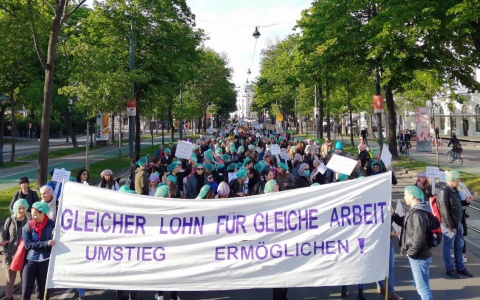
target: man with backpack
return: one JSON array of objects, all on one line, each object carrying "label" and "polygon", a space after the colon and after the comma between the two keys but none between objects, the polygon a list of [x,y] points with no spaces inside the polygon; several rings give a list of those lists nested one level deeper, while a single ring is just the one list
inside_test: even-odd
[{"label": "man with backpack", "polygon": [[[447,171],[446,178],[446,183],[438,183],[436,189],[436,201],[438,205],[441,218],[441,223],[444,241],[443,246],[443,255],[446,271],[446,275],[458,279],[465,277],[474,277],[464,266],[462,250],[464,245],[463,227],[462,223],[463,211],[463,206],[469,205],[469,201],[462,202],[459,194],[457,190],[460,180],[460,175],[457,170]],[[452,247],[454,251],[454,263],[452,262],[451,253]]]},{"label": "man with backpack", "polygon": [[404,198],[410,209],[406,216],[400,217],[392,210],[393,221],[398,224],[403,224],[403,229],[401,233],[399,244],[401,248],[401,254],[408,257],[413,277],[415,287],[422,300],[429,300],[433,299],[429,284],[429,267],[432,261],[431,242],[432,238],[431,234],[432,226],[432,221],[435,217],[431,214],[429,204],[423,201],[424,193],[418,186],[406,186],[404,190]]}]

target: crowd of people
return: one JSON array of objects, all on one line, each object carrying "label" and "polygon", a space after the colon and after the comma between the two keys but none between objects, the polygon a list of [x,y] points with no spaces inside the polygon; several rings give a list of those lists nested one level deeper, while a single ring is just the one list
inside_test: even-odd
[{"label": "crowd of people", "polygon": [[[199,139],[194,145],[191,155],[187,160],[176,157],[176,145],[171,142],[168,148],[160,145],[155,155],[137,156],[132,160],[130,176],[126,185],[120,187],[118,182],[114,180],[112,171],[107,169],[102,172],[99,187],[129,193],[167,198],[208,199],[243,197],[307,187],[377,175],[391,170],[381,159],[378,151],[370,152],[364,139],[359,140],[358,154],[352,155],[345,151],[341,141],[334,142],[328,138],[322,143],[318,140],[298,138],[288,132],[277,134],[262,130],[231,128]],[[35,191],[30,190],[28,179],[24,177],[20,179],[20,191],[15,193],[10,206],[11,216],[4,225],[3,235],[4,267],[7,275],[6,299],[13,299],[13,285],[17,274],[10,267],[22,237],[27,252],[22,273],[22,299],[29,299],[37,282],[37,296],[44,298],[46,277],[51,248],[56,244],[53,237],[58,195],[57,182],[51,182],[40,188],[40,199]],[[439,185],[439,203],[443,208],[442,223],[456,234],[444,238],[444,255],[447,275],[456,278],[472,276],[463,265],[460,237],[462,237],[460,210],[472,200],[461,196],[457,190],[459,175],[448,177],[446,185]],[[400,238],[402,253],[408,254],[414,280],[421,299],[432,299],[428,283],[428,266],[431,261],[430,246],[421,244],[422,250],[421,254],[411,252],[415,247],[412,241],[419,241],[409,235],[419,234],[409,222],[422,222],[420,218],[402,218],[394,214],[392,220],[406,227],[405,235]],[[417,181],[405,189],[405,201],[413,208],[416,204],[422,210],[428,210],[425,203],[434,193],[424,173],[419,173]],[[394,290],[394,243],[390,240],[390,258],[388,287],[383,281],[377,283],[379,292],[384,294],[388,291],[388,299],[403,299]],[[326,167],[333,155],[349,157],[358,162],[350,174],[338,173]],[[89,171],[83,169],[71,180],[88,186],[90,177]],[[116,291],[118,300],[136,299],[136,291]],[[273,290],[273,300],[287,300],[287,287]],[[365,300],[363,285],[358,285],[357,299]],[[78,300],[85,299],[85,290],[80,287],[77,290]],[[164,300],[164,293],[160,291],[155,294],[155,299]],[[177,292],[171,292],[171,299],[180,299]],[[451,248],[454,248],[454,266],[450,256]],[[346,298],[347,288],[342,286],[342,296]],[[396,178],[392,171],[392,184],[396,184]]]}]

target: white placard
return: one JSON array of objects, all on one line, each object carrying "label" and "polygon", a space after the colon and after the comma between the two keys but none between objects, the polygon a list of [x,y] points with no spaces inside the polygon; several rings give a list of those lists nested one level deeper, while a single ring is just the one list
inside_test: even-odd
[{"label": "white placard", "polygon": [[213,134],[214,130],[212,127],[210,127],[207,129],[207,133],[211,135]]},{"label": "white placard", "polygon": [[446,182],[446,171],[442,172],[439,172],[439,182]]},{"label": "white placard", "polygon": [[319,172],[323,175],[327,170],[327,169],[323,162],[317,167],[317,168]]},{"label": "white placard", "polygon": [[387,146],[385,144],[382,148],[382,150],[380,158],[383,162],[386,168],[391,167],[392,155],[389,150]]},{"label": "white placard", "polygon": [[[396,214],[401,217],[405,216],[405,212],[402,204],[400,200],[398,200],[397,203],[395,211]],[[392,226],[396,232],[397,233],[397,237],[400,238],[403,224],[397,224],[396,222],[392,222]]]},{"label": "white placard", "polygon": [[63,180],[68,181],[69,181],[71,173],[72,172],[64,169],[59,169],[55,168],[52,177],[52,181],[58,182],[62,182]]},{"label": "white placard", "polygon": [[459,184],[460,187],[466,195],[468,197],[472,197],[472,195],[469,190],[465,185],[464,183],[460,181]]},{"label": "white placard", "polygon": [[326,167],[330,169],[338,172],[343,174],[350,175],[357,163],[357,161],[337,154],[334,154],[328,163]]},{"label": "white placard", "polygon": [[426,177],[429,178],[439,178],[441,173],[444,173],[439,171],[441,170],[437,167],[434,167],[428,166],[426,168]]},{"label": "white placard", "polygon": [[327,286],[350,285],[378,281],[388,276],[391,219],[389,209],[391,202],[390,172],[362,179],[248,197],[202,200],[157,198],[114,191],[72,182],[65,183],[56,221],[55,245],[51,249],[46,288],[75,288],[125,290],[185,290],[189,291],[247,289],[255,288]]},{"label": "white placard", "polygon": [[277,127],[275,128],[276,134],[283,134],[284,132],[283,128],[281,127]]},{"label": "white placard", "polygon": [[191,143],[179,140],[178,140],[177,144],[177,148],[175,154],[176,157],[186,159],[190,159],[192,154],[193,148],[194,145]]},{"label": "white placard", "polygon": [[271,144],[269,148],[269,150],[272,155],[276,155],[281,153],[280,146],[276,144]]}]

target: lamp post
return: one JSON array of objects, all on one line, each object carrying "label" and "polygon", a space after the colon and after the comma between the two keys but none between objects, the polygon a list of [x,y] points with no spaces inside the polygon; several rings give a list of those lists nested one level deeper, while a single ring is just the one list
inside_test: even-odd
[{"label": "lamp post", "polygon": [[0,117],[0,162],[0,166],[3,166],[4,160],[3,156],[4,136],[4,106],[6,103],[8,99],[5,95],[6,94],[2,94],[0,97],[1,110],[2,114]]},{"label": "lamp post", "polygon": [[[135,114],[133,114],[133,110],[129,115],[129,158],[133,158],[134,155],[133,150],[134,146],[133,145],[135,129],[135,122],[136,112],[135,110]],[[134,22],[133,9],[132,11],[131,21],[130,40],[130,45],[129,52],[130,50],[129,63],[130,71],[133,71],[134,67]],[[134,100],[135,96],[134,83],[132,83],[131,91],[131,95]]]}]

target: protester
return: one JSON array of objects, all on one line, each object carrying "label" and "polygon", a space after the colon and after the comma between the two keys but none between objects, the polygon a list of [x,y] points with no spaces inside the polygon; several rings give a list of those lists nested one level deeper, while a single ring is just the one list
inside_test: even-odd
[{"label": "protester", "polygon": [[431,196],[432,197],[433,196],[432,191],[432,187],[430,184],[430,183],[426,177],[426,173],[424,172],[419,172],[417,175],[417,180],[415,183],[416,187],[417,186],[423,191],[424,195],[424,201],[428,202]]},{"label": "protester", "polygon": [[81,169],[77,174],[76,178],[76,182],[86,185],[90,185],[88,183],[89,178],[90,180],[90,175],[89,171],[85,169]]},{"label": "protester", "polygon": [[288,167],[284,162],[283,164],[282,162],[278,164],[278,174],[276,178],[276,181],[279,186],[281,191],[293,189],[295,188],[295,179],[291,173],[289,171]]},{"label": "protester", "polygon": [[[447,171],[446,178],[446,183],[438,183],[436,192],[437,202],[441,216],[443,239],[443,255],[447,276],[458,279],[465,277],[472,277],[474,276],[464,267],[462,250],[464,246],[463,226],[461,222],[463,215],[463,207],[469,204],[472,199],[462,202],[457,190],[460,180],[460,175],[457,170]],[[454,260],[454,264],[452,263],[451,254],[452,247],[453,248]]]},{"label": "protester", "polygon": [[31,219],[30,214],[26,211],[30,208],[27,199],[17,199],[13,205],[13,214],[6,219],[2,233],[2,240],[1,244],[3,247],[2,251],[3,253],[3,266],[5,270],[6,278],[5,294],[6,300],[13,300],[14,285],[15,283],[17,272],[10,269],[11,264],[19,243],[22,237],[22,229]]},{"label": "protester", "polygon": [[99,185],[99,187],[117,191],[119,190],[119,185],[113,178],[113,172],[109,169],[105,169],[105,170],[101,172],[101,181]]},{"label": "protester", "polygon": [[409,261],[413,277],[413,283],[422,300],[432,300],[433,298],[430,288],[429,281],[429,267],[432,261],[432,255],[431,248],[427,242],[427,231],[430,230],[430,218],[428,214],[430,210],[429,204],[423,201],[423,191],[417,186],[408,186],[404,188],[404,198],[406,203],[410,208],[409,212],[402,219],[391,208],[392,217],[397,224],[402,224],[403,228],[400,238],[401,255],[407,255]]},{"label": "protester", "polygon": [[[23,270],[22,281],[22,300],[30,300],[35,281],[37,283],[38,293],[38,299],[44,299],[45,288],[51,249],[55,244],[53,237],[53,233],[55,225],[54,221],[49,219],[48,215],[50,211],[48,204],[44,202],[35,202],[31,210],[32,212],[32,219],[22,228],[22,237],[24,241],[27,252],[26,257],[26,263]],[[46,298],[48,300],[48,292]]]},{"label": "protester", "polygon": [[197,164],[195,167],[195,173],[191,175],[189,175],[187,180],[186,187],[186,198],[189,199],[195,199],[198,195],[203,186],[207,184],[208,185],[207,179],[205,177],[203,173],[204,172],[204,168],[202,164]]},{"label": "protester", "polygon": [[19,181],[20,190],[15,193],[13,197],[9,206],[10,214],[14,214],[13,206],[15,202],[19,199],[26,199],[26,200],[29,205],[28,209],[27,207],[27,212],[30,213],[30,210],[33,204],[34,203],[39,201],[39,198],[36,191],[30,189],[29,186],[29,181],[27,177],[22,177]]},{"label": "protester", "polygon": [[41,201],[46,203],[49,207],[48,218],[49,218],[54,221],[55,221],[56,218],[57,202],[54,198],[54,190],[49,186],[44,186],[40,188]]},{"label": "protester", "polygon": [[205,184],[201,189],[198,195],[195,199],[197,200],[202,199],[213,199],[213,191],[210,186],[211,185]]},{"label": "protester", "polygon": [[135,191],[137,194],[144,195],[149,195],[149,176],[145,169],[147,162],[147,158],[145,157],[141,157],[137,162],[137,167],[135,171],[135,175],[134,179],[135,185]]},{"label": "protester", "polygon": [[217,196],[216,194],[215,198],[228,198],[230,193],[230,189],[227,183],[222,181],[218,186],[217,191]]}]

